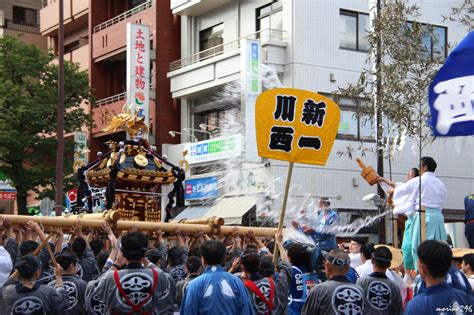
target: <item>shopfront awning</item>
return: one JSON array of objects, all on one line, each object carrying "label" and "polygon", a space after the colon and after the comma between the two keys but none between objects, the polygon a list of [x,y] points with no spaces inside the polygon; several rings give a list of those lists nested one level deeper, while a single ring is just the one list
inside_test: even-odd
[{"label": "shopfront awning", "polygon": [[16,189],[7,182],[5,181],[0,181],[0,191],[7,192],[16,192]]},{"label": "shopfront awning", "polygon": [[213,216],[225,218],[225,225],[237,225],[242,224],[242,218],[250,209],[256,205],[257,198],[252,196],[240,196],[238,197],[225,197],[220,200],[216,205],[211,208],[211,211],[206,214],[208,218]]},{"label": "shopfront awning", "polygon": [[178,221],[181,219],[203,219],[215,216],[224,218],[225,222],[225,225],[237,225],[242,224],[242,217],[256,205],[257,197],[253,196],[238,196],[236,197],[225,197],[221,199],[215,204],[212,206],[205,207],[201,206],[189,206],[173,219],[173,221]]},{"label": "shopfront awning", "polygon": [[206,217],[207,219],[206,213],[209,212],[212,207],[212,205],[208,206],[189,206],[187,207],[175,217],[171,220],[176,221],[178,221],[184,219],[197,219]]}]

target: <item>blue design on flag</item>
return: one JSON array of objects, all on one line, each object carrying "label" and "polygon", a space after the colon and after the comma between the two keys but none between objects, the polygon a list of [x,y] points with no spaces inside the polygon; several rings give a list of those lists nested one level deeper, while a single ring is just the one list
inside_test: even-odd
[{"label": "blue design on flag", "polygon": [[432,126],[434,136],[462,136],[474,134],[474,30],[465,37],[449,55],[445,63],[438,72],[429,88],[429,104],[431,112],[431,118],[430,125]]}]

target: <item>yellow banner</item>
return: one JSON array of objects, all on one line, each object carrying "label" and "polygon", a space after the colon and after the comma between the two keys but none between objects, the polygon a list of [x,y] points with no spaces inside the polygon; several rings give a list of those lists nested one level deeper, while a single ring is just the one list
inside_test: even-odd
[{"label": "yellow banner", "polygon": [[259,95],[257,99],[255,116],[258,154],[262,157],[298,163],[321,165],[325,165],[331,151],[337,133],[340,120],[340,109],[335,102],[319,94],[303,90],[287,88],[270,89]]}]

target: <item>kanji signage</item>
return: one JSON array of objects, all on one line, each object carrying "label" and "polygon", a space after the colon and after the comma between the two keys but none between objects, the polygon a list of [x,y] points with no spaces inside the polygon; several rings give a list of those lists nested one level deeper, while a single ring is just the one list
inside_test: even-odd
[{"label": "kanji signage", "polygon": [[12,201],[16,200],[16,191],[0,191],[0,201]]},{"label": "kanji signage", "polygon": [[136,111],[138,111],[139,116],[145,117],[145,123],[149,124],[149,100],[150,78],[150,31],[149,26],[138,24],[128,23],[127,26],[127,103]]},{"label": "kanji signage", "polygon": [[465,136],[474,134],[474,37],[474,32],[470,32],[456,47],[450,54],[445,63],[440,69],[434,79],[429,88],[429,103],[431,111],[431,124],[434,136]]},{"label": "kanji signage", "polygon": [[78,154],[74,156],[74,162],[78,161],[76,160],[80,160],[85,164],[89,163],[88,162],[88,156],[86,151],[87,149],[87,135],[86,133],[81,131],[82,132],[74,132],[75,152]]},{"label": "kanji signage", "polygon": [[242,90],[241,95],[241,99],[242,109],[245,113],[245,149],[246,160],[252,162],[258,162],[259,158],[257,153],[255,122],[255,103],[258,96],[262,91],[261,57],[261,44],[259,39],[241,39],[241,86]]},{"label": "kanji signage", "polygon": [[260,95],[257,99],[255,115],[257,135],[258,156],[298,163],[325,165],[330,153],[336,136],[340,121],[340,110],[337,104],[328,98],[312,92],[297,89],[281,88],[268,90]]}]

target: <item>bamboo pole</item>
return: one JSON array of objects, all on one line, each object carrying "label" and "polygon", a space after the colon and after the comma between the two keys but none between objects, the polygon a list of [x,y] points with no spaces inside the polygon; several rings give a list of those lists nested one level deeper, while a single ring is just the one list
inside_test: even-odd
[{"label": "bamboo pole", "polygon": [[398,248],[398,221],[397,216],[392,213],[392,221],[393,239],[393,247]]},{"label": "bamboo pole", "polygon": [[421,206],[420,215],[420,230],[421,236],[420,245],[425,239],[426,241],[426,230],[427,232],[426,223],[426,210],[425,206]]},{"label": "bamboo pole", "polygon": [[[283,227],[286,210],[287,203],[289,191],[291,180],[293,168],[293,162],[289,162],[286,181],[285,185],[285,189],[282,203],[280,212],[278,228],[278,231],[281,231]],[[273,263],[275,266],[277,265],[279,252],[278,246],[276,242],[275,242],[273,259]],[[272,237],[273,237],[276,230],[273,234],[273,235],[268,235]]]}]

